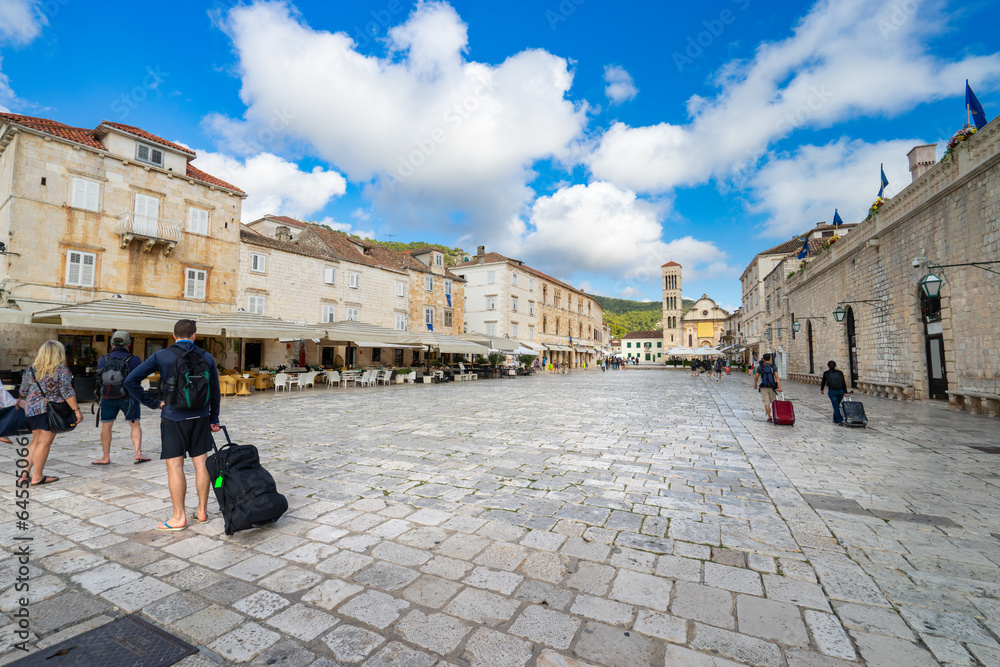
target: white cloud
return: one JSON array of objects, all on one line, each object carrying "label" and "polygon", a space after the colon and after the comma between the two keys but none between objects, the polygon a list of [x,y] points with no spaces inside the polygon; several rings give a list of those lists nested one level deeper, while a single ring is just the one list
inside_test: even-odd
[{"label": "white cloud", "polygon": [[341,223],[332,218],[328,217],[318,221],[318,224],[325,225],[334,230],[356,235],[362,238],[376,238],[375,232],[371,229],[367,230],[359,229],[348,223]]},{"label": "white cloud", "polygon": [[604,79],[607,84],[605,91],[606,95],[613,104],[618,105],[626,101],[633,99],[637,94],[638,90],[635,86],[631,76],[623,67],[615,65],[610,65],[605,67],[604,72]]},{"label": "white cloud", "polygon": [[619,122],[610,128],[587,161],[595,177],[642,192],[664,192],[679,186],[700,184],[713,177],[723,178],[757,163],[769,144],[801,128],[827,127],[839,121],[865,115],[890,115],[904,112],[921,103],[961,94],[961,82],[969,77],[988,89],[1000,78],[1000,54],[968,55],[949,60],[928,54],[925,45],[933,33],[946,29],[948,18],[939,3],[902,3],[886,0],[874,4],[868,0],[819,1],[794,29],[790,38],[759,46],[752,60],[731,62],[720,71],[714,81],[721,91],[713,98],[691,97],[687,104],[691,122],[685,125],[664,123],[645,127],[631,127]]},{"label": "white cloud", "polygon": [[915,139],[886,141],[871,144],[858,140],[842,139],[823,146],[804,145],[790,154],[772,155],[749,183],[755,192],[750,211],[769,214],[763,231],[769,236],[788,237],[804,231],[821,221],[831,222],[836,207],[845,223],[860,222],[867,214],[868,208],[877,195],[880,183],[879,166],[883,161],[889,184],[886,189],[887,196],[896,194],[911,182],[906,154],[915,146],[926,142]]},{"label": "white cloud", "polygon": [[[0,46],[10,45],[16,48],[25,46],[35,39],[41,32],[48,22],[42,10],[41,3],[37,0],[0,0]],[[0,70],[0,111],[6,112],[11,111],[7,105],[17,102],[17,98],[10,84],[9,78]],[[2,66],[2,57],[0,57],[0,66]]]},{"label": "white cloud", "polygon": [[196,150],[198,156],[193,164],[200,169],[240,188],[249,195],[242,205],[242,221],[249,222],[268,214],[286,215],[298,218],[303,218],[324,208],[330,200],[345,193],[346,181],[339,173],[316,167],[310,172],[301,171],[297,165],[273,154],[263,153],[243,161],[225,154]]},{"label": "white cloud", "polygon": [[233,146],[256,146],[274,137],[302,144],[365,187],[365,194],[401,223],[420,218],[446,220],[457,210],[467,214],[466,224],[483,240],[498,239],[517,230],[514,221],[534,195],[527,184],[532,177],[531,165],[544,158],[565,159],[586,124],[586,110],[565,99],[573,79],[567,61],[541,50],[525,50],[496,65],[466,61],[467,29],[451,5],[422,1],[404,23],[388,30],[386,58],[360,54],[348,34],[315,30],[299,20],[286,4],[262,3],[232,9],[224,22],[236,50],[246,112],[241,121],[214,116],[206,121]]},{"label": "white cloud", "polygon": [[638,296],[641,296],[642,292],[641,290],[634,286],[627,286],[620,290],[618,294],[618,298],[627,299],[632,299]]},{"label": "white cloud", "polygon": [[[688,236],[667,242],[662,241],[664,229],[660,221],[666,209],[666,204],[655,204],[636,197],[635,193],[606,182],[597,182],[587,185],[575,185],[537,199],[531,210],[528,227],[511,252],[529,263],[553,274],[566,276],[576,272],[598,273],[621,278],[632,286],[659,282],[661,265],[668,260],[677,260],[685,264],[684,280],[731,274],[734,270],[725,265],[727,255],[711,242],[701,241]],[[623,283],[618,290],[627,288]]]}]

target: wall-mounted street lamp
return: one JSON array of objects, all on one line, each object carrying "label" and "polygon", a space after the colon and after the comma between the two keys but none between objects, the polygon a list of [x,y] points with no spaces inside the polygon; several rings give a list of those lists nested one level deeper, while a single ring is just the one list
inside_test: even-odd
[{"label": "wall-mounted street lamp", "polygon": [[846,313],[842,307],[839,304],[836,309],[833,311],[833,315],[834,319],[838,322],[843,322],[845,317]]},{"label": "wall-mounted street lamp", "polygon": [[[791,326],[794,333],[798,333],[801,328],[801,323],[798,319],[793,322]],[[823,320],[828,319],[824,316],[820,316],[816,317],[810,316],[807,316],[800,318],[806,320]]]},{"label": "wall-mounted street lamp", "polygon": [[933,273],[930,273],[922,279],[919,284],[924,294],[928,298],[939,298],[942,281],[943,280]]},{"label": "wall-mounted street lamp", "polygon": [[837,307],[832,313],[835,320],[839,323],[844,321],[846,315],[846,311],[842,307],[843,304],[849,304],[862,303],[873,304],[880,308],[880,309],[884,307],[884,302],[880,300],[845,300],[838,303]]}]

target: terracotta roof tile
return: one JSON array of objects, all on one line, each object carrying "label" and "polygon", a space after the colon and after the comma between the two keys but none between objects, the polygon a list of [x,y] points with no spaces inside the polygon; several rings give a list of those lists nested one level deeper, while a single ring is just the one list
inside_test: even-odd
[{"label": "terracotta roof tile", "polygon": [[103,151],[108,150],[93,135],[93,131],[88,129],[73,127],[48,119],[5,113],[0,113],[0,119],[12,123],[78,143]]},{"label": "terracotta roof tile", "polygon": [[650,331],[637,331],[631,332],[622,337],[622,339],[649,338],[662,338],[663,334],[663,330],[652,330]]},{"label": "terracotta roof tile", "polygon": [[192,156],[196,155],[194,151],[174,143],[152,134],[140,128],[108,121],[102,121],[100,126],[93,132],[96,134],[100,131],[101,126],[106,126],[120,130],[149,141]]},{"label": "terracotta roof tile", "polygon": [[240,241],[255,245],[331,261],[339,261],[336,255],[331,251],[300,244],[296,242],[286,242],[263,235],[241,224],[240,233]]},{"label": "terracotta roof tile", "polygon": [[186,166],[186,175],[190,178],[201,181],[210,185],[231,190],[239,194],[245,195],[246,193],[237,187],[202,171],[194,166],[189,162]]},{"label": "terracotta roof tile", "polygon": [[681,266],[680,264],[674,261],[670,261],[660,266],[662,267],[673,266]]},{"label": "terracotta roof tile", "polygon": [[286,216],[281,216],[269,214],[252,222],[257,222],[261,220],[268,219],[282,224],[300,229],[305,229],[308,225],[308,223]]}]

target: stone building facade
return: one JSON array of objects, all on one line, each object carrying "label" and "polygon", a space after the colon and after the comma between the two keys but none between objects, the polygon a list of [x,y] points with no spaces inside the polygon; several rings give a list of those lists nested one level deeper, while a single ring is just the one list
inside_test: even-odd
[{"label": "stone building facade", "polygon": [[664,354],[669,348],[665,346],[663,332],[657,329],[648,331],[633,331],[623,336],[621,340],[621,353],[628,359],[638,359],[640,363],[663,363],[665,359]]},{"label": "stone building facade", "polygon": [[[188,149],[131,126],[105,122],[93,130],[68,126],[51,120],[0,113],[0,237],[9,253],[0,256],[0,306],[30,312],[67,304],[117,297],[183,313],[211,313],[235,311],[238,287],[240,215],[244,192],[192,166],[195,154]],[[44,339],[63,337],[75,366],[106,351],[108,332],[50,329],[1,322],[0,368],[19,368],[29,363]],[[135,354],[148,354],[145,335],[133,337]],[[166,342],[162,335],[156,335],[155,350]]]},{"label": "stone building facade", "polygon": [[466,327],[469,332],[481,333],[488,336],[507,337],[546,348],[542,355],[548,363],[565,364],[568,368],[593,367],[600,356],[599,348],[607,344],[608,339],[603,322],[603,309],[597,301],[582,291],[526,265],[522,262],[494,252],[487,253],[481,245],[476,255],[469,255],[461,265],[454,267],[454,271],[466,280]]},{"label": "stone building facade", "polygon": [[717,305],[715,301],[704,294],[682,318],[683,334],[683,345],[696,349],[704,346],[715,347],[721,344],[725,329],[725,323],[729,316],[728,312]]},{"label": "stone building facade", "polygon": [[[857,390],[902,398],[947,398],[954,407],[993,414],[1000,412],[1000,283],[996,275],[974,266],[951,266],[990,261],[986,268],[998,269],[1000,260],[1000,121],[994,121],[956,148],[952,157],[924,170],[933,159],[933,146],[918,147],[910,155],[914,181],[853,231],[786,281],[790,313],[827,316],[826,325],[814,327],[811,341],[800,332],[791,342],[789,376],[817,382],[827,359],[835,360]],[[944,279],[938,299],[925,299],[918,283],[930,272]],[[845,312],[843,323],[835,321],[831,315],[839,305]],[[810,343],[818,360],[811,373],[808,364]]]}]

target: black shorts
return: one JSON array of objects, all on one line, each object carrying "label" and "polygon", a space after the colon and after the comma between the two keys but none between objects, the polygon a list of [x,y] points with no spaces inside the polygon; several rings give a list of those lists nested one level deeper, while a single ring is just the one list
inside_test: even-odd
[{"label": "black shorts", "polygon": [[213,441],[209,416],[181,421],[173,421],[166,419],[161,419],[160,429],[161,433],[161,460],[185,456],[193,458],[208,453],[212,448]]}]

